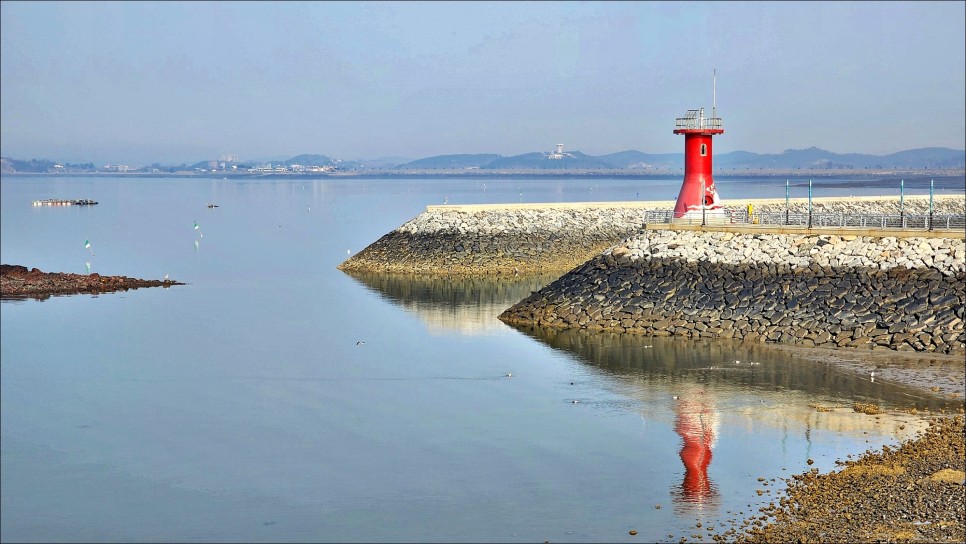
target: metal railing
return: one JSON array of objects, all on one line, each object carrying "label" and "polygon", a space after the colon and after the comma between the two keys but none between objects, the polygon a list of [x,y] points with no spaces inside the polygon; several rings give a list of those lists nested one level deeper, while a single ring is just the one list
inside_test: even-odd
[{"label": "metal railing", "polygon": [[[749,215],[746,209],[736,210],[725,208],[725,219],[708,217],[705,222],[709,224],[721,224],[775,226],[788,226],[802,228],[865,228],[927,230],[939,229],[952,230],[957,229],[966,230],[966,215],[890,214],[810,213],[780,211],[763,213],[755,212]],[[702,224],[702,218],[687,220],[673,220],[673,210],[646,210],[644,219],[645,223],[666,224],[673,222],[681,224]]]},{"label": "metal railing", "polygon": [[675,129],[723,129],[722,118],[717,117],[711,118],[690,118],[676,118]]},{"label": "metal railing", "polygon": [[[919,208],[918,213],[906,213],[903,178],[899,183],[898,213],[854,213],[847,211],[816,211],[812,206],[813,180],[808,180],[808,195],[807,208],[803,211],[801,202],[792,207],[790,203],[790,179],[785,180],[785,210],[775,209],[755,212],[751,204],[746,208],[739,209],[723,208],[724,214],[707,212],[703,210],[700,217],[674,219],[672,210],[646,210],[645,223],[670,223],[695,225],[718,224],[785,226],[810,229],[815,228],[848,228],[928,230],[966,230],[966,213],[937,214],[934,205],[935,180],[930,180],[928,211]],[[686,117],[677,121],[688,123],[703,123],[712,119],[704,119],[702,110],[689,110]],[[700,194],[704,193],[703,180]],[[951,211],[947,206],[943,211]],[[952,208],[957,212],[961,208]]]},{"label": "metal railing", "polygon": [[686,116],[681,118],[677,118],[675,126],[676,130],[683,129],[687,130],[692,129],[722,129],[722,119],[718,117],[714,117],[704,118],[704,108],[699,109],[687,110]]}]

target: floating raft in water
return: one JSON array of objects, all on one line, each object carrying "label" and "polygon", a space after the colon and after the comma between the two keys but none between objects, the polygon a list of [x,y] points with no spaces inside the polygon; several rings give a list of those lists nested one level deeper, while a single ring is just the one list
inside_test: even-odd
[{"label": "floating raft in water", "polygon": [[93,200],[87,199],[64,200],[62,199],[49,199],[45,200],[41,200],[33,201],[33,206],[61,206],[84,205],[95,205],[99,203]]}]

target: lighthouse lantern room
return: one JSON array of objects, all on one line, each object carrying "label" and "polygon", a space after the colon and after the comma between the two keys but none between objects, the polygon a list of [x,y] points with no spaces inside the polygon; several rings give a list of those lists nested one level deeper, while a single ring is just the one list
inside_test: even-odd
[{"label": "lighthouse lantern room", "polygon": [[711,117],[705,117],[704,108],[688,110],[684,117],[676,119],[674,134],[683,134],[685,138],[685,160],[684,179],[676,203],[673,215],[675,222],[722,222],[726,215],[719,198],[712,176],[712,136],[724,133],[722,121],[716,114],[716,96],[714,97]]}]

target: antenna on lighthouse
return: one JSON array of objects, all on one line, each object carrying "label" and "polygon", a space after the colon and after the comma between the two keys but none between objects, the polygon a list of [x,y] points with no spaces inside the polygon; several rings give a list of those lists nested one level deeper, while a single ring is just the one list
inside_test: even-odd
[{"label": "antenna on lighthouse", "polygon": [[716,111],[716,68],[713,71],[713,105],[712,118],[717,118]]}]

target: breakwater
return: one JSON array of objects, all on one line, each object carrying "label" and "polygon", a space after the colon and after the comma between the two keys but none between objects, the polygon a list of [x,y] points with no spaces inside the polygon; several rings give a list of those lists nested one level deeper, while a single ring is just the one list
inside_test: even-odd
[{"label": "breakwater", "polygon": [[[646,224],[648,210],[672,208],[673,202],[434,206],[343,262],[339,268],[348,272],[408,273],[422,275],[521,275],[556,273],[564,275],[501,314],[500,319],[511,324],[632,332],[657,336],[716,337],[834,347],[855,347],[950,354],[965,354],[966,250],[964,232],[876,231],[865,229],[772,229],[743,225],[692,227]],[[818,213],[889,214],[899,209],[898,198],[814,198],[811,208]],[[934,199],[934,214],[963,215],[966,199],[962,195]],[[756,210],[785,211],[784,199],[735,201],[727,204],[739,209],[752,202]],[[902,209],[911,213],[927,211],[929,197],[906,197]],[[790,201],[793,212],[809,205],[803,198]]]},{"label": "breakwater", "polygon": [[621,331],[657,336],[716,337],[834,347],[849,347],[954,354],[966,353],[964,304],[966,300],[966,241],[961,238],[943,238],[837,235],[833,234],[753,234],[692,230],[649,229],[616,245],[505,311],[499,318],[510,324]]},{"label": "breakwater", "polygon": [[426,211],[381,238],[341,264],[338,268],[345,271],[407,273],[439,275],[527,275],[554,272],[562,273],[585,262],[622,239],[640,231],[645,223],[645,213],[652,203],[590,203],[577,205],[558,204],[478,206],[430,206]]},{"label": "breakwater", "polygon": [[[641,232],[648,220],[647,211],[674,209],[674,201],[650,202],[570,203],[430,206],[425,211],[344,261],[339,267],[343,271],[437,275],[484,276],[503,276],[562,273],[582,264],[625,238]],[[897,214],[900,208],[899,198],[859,197],[855,198],[815,198],[811,206],[813,213]],[[743,211],[751,203],[756,213],[773,213],[786,211],[784,199],[726,201],[726,208]],[[945,195],[936,198],[933,207],[935,215],[963,215],[966,211],[966,197]],[[927,196],[906,196],[903,207],[907,213],[926,213],[930,204]],[[808,200],[798,198],[789,200],[790,213],[801,213],[808,209]]]}]

